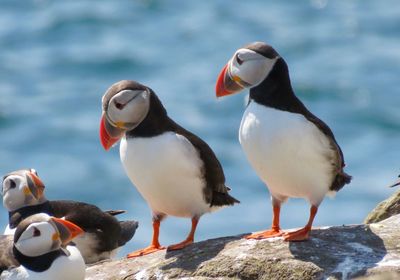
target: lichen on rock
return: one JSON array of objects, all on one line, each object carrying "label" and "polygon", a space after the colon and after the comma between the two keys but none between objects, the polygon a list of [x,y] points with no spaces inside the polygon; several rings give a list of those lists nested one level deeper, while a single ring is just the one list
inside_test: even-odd
[{"label": "lichen on rock", "polygon": [[367,224],[372,223],[376,223],[388,218],[394,215],[399,214],[400,214],[400,191],[398,191],[391,196],[387,199],[378,204],[369,214],[366,218],[364,222]]}]

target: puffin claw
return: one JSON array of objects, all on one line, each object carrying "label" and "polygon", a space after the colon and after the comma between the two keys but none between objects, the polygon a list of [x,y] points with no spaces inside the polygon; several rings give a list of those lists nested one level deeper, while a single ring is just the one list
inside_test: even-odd
[{"label": "puffin claw", "polygon": [[163,246],[157,246],[151,245],[143,249],[139,250],[133,252],[128,254],[127,257],[128,258],[133,258],[142,256],[157,252],[158,251],[163,250],[166,248]]},{"label": "puffin claw", "polygon": [[305,241],[309,239],[309,234],[311,229],[307,228],[303,228],[292,232],[287,232],[283,234],[284,241]]},{"label": "puffin claw", "polygon": [[178,250],[182,249],[193,243],[193,240],[186,240],[177,244],[171,245],[167,247],[167,251],[171,251]]},{"label": "puffin claw", "polygon": [[269,238],[278,237],[284,235],[285,233],[279,229],[280,230],[271,229],[269,230],[267,230],[259,232],[253,233],[244,237],[246,239],[257,239],[257,240]]}]

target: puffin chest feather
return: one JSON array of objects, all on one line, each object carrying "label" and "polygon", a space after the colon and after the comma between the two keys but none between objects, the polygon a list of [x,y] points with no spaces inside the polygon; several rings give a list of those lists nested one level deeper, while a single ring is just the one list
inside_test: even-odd
[{"label": "puffin chest feather", "polygon": [[153,211],[170,215],[182,217],[190,217],[208,212],[210,207],[205,201],[203,191],[206,185],[203,173],[203,163],[199,156],[198,152],[188,139],[182,135],[172,132],[166,132],[160,135],[152,137],[144,137],[126,138],[122,139],[120,149],[120,154],[123,165],[128,176],[141,194],[149,204]]},{"label": "puffin chest feather", "polygon": [[335,152],[332,148],[328,138],[311,122],[306,119],[303,115],[279,110],[251,102],[245,112],[241,124],[239,138],[241,144],[251,164],[262,180],[266,183],[272,194],[282,197],[299,197],[306,198],[315,203],[319,203],[328,191],[334,177],[334,166]]}]

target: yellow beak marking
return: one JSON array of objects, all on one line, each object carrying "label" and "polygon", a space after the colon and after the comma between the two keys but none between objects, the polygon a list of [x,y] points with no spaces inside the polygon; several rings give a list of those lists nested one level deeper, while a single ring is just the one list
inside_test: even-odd
[{"label": "yellow beak marking", "polygon": [[117,122],[114,124],[119,128],[124,129],[125,127],[125,123],[121,121]]},{"label": "yellow beak marking", "polygon": [[23,189],[23,193],[26,195],[30,195],[31,193],[30,189],[28,188],[30,187],[25,186]]},{"label": "yellow beak marking", "polygon": [[238,83],[240,83],[242,81],[240,77],[236,75],[237,76],[233,76],[233,80]]},{"label": "yellow beak marking", "polygon": [[60,237],[59,233],[54,233],[52,236],[52,240],[54,241],[60,239]]}]

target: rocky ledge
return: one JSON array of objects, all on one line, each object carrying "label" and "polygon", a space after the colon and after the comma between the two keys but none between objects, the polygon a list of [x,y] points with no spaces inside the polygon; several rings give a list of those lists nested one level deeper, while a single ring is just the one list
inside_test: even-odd
[{"label": "rocky ledge", "polygon": [[242,239],[242,235],[208,240],[194,244],[180,251],[168,252],[164,251],[134,259],[127,259],[105,262],[87,268],[87,280],[111,279],[123,279],[216,279],[330,279],[346,279],[364,276],[374,276],[383,274],[384,279],[400,279],[400,215],[397,215],[376,224],[317,228],[312,231],[312,236],[308,242],[286,242],[279,238],[258,241]]},{"label": "rocky ledge", "polygon": [[134,259],[125,259],[105,262],[91,266],[87,270],[87,280],[146,279],[292,279],[351,279],[355,278],[366,279],[400,279],[400,213],[377,223],[355,225],[314,228],[309,241],[303,242],[286,242],[279,238],[264,240],[250,240],[242,239],[243,235],[219,238],[196,243],[180,251],[168,252],[164,251]]}]

